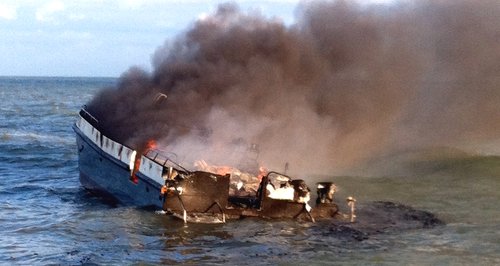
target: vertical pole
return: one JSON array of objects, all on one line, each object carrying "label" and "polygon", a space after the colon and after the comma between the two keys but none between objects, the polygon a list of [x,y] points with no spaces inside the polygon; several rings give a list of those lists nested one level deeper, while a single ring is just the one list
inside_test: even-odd
[{"label": "vertical pole", "polygon": [[355,205],[356,199],[351,196],[350,196],[346,199],[347,203],[347,204],[350,208],[350,221],[351,223],[355,222],[356,217],[355,212]]}]

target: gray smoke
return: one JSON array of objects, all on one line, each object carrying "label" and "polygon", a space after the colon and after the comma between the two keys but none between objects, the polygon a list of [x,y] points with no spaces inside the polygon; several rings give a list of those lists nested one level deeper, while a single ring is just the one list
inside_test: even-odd
[{"label": "gray smoke", "polygon": [[[287,162],[291,173],[300,175],[341,173],[383,154],[409,149],[442,146],[469,147],[499,140],[500,133],[500,1],[444,0],[439,1],[406,1],[388,5],[361,5],[351,1],[305,2],[298,6],[296,23],[288,26],[279,20],[241,12],[235,4],[221,4],[215,14],[194,23],[187,31],[158,49],[153,58],[154,72],[148,73],[135,67],[123,74],[116,87],[102,90],[88,105],[88,110],[98,118],[101,131],[112,138],[142,151],[148,139],[156,139],[161,149],[176,153],[179,161],[189,164],[200,159],[219,165],[242,165],[251,149],[260,165],[283,171]],[[168,97],[157,98],[159,92]]]}]

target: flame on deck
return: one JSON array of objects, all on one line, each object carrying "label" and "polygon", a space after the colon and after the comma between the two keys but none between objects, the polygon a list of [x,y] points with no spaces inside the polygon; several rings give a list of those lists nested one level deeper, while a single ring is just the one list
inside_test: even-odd
[{"label": "flame on deck", "polygon": [[157,142],[153,139],[149,139],[146,143],[146,144],[143,154],[147,154],[149,151],[154,150],[158,148]]}]

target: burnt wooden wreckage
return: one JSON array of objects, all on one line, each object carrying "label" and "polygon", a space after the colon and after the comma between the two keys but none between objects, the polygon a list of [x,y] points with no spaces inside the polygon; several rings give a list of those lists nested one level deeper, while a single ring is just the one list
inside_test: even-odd
[{"label": "burnt wooden wreckage", "polygon": [[106,137],[97,128],[98,121],[83,108],[73,128],[76,133],[79,159],[80,182],[84,188],[103,194],[125,204],[140,206],[152,206],[187,222],[212,223],[247,217],[298,219],[313,221],[317,219],[339,217],[337,205],[333,202],[334,184],[326,182],[318,183],[318,197],[314,207],[309,206],[310,190],[303,180],[298,180],[277,172],[269,172],[259,178],[237,171],[235,173],[219,174],[209,171],[191,171],[171,160],[166,154],[153,149],[141,154],[128,147]]}]

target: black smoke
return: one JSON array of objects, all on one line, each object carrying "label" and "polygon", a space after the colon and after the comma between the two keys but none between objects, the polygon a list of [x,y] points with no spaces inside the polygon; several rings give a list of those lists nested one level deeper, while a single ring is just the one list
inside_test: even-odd
[{"label": "black smoke", "polygon": [[244,158],[248,147],[260,148],[257,159],[261,165],[280,170],[288,163],[290,172],[297,174],[314,173],[340,173],[380,155],[402,150],[435,146],[478,147],[498,142],[500,135],[500,1],[442,0],[438,1],[402,1],[384,5],[370,5],[347,1],[307,1],[297,6],[297,15],[295,24],[286,25],[279,19],[241,12],[236,4],[222,4],[214,14],[196,22],[174,40],[168,41],[154,53],[152,74],[134,67],[122,75],[116,87],[104,89],[88,104],[88,109],[99,121],[98,127],[107,136],[141,151],[149,139],[156,139],[162,149],[176,153],[181,162],[189,164],[201,158],[212,164],[238,165]]}]

